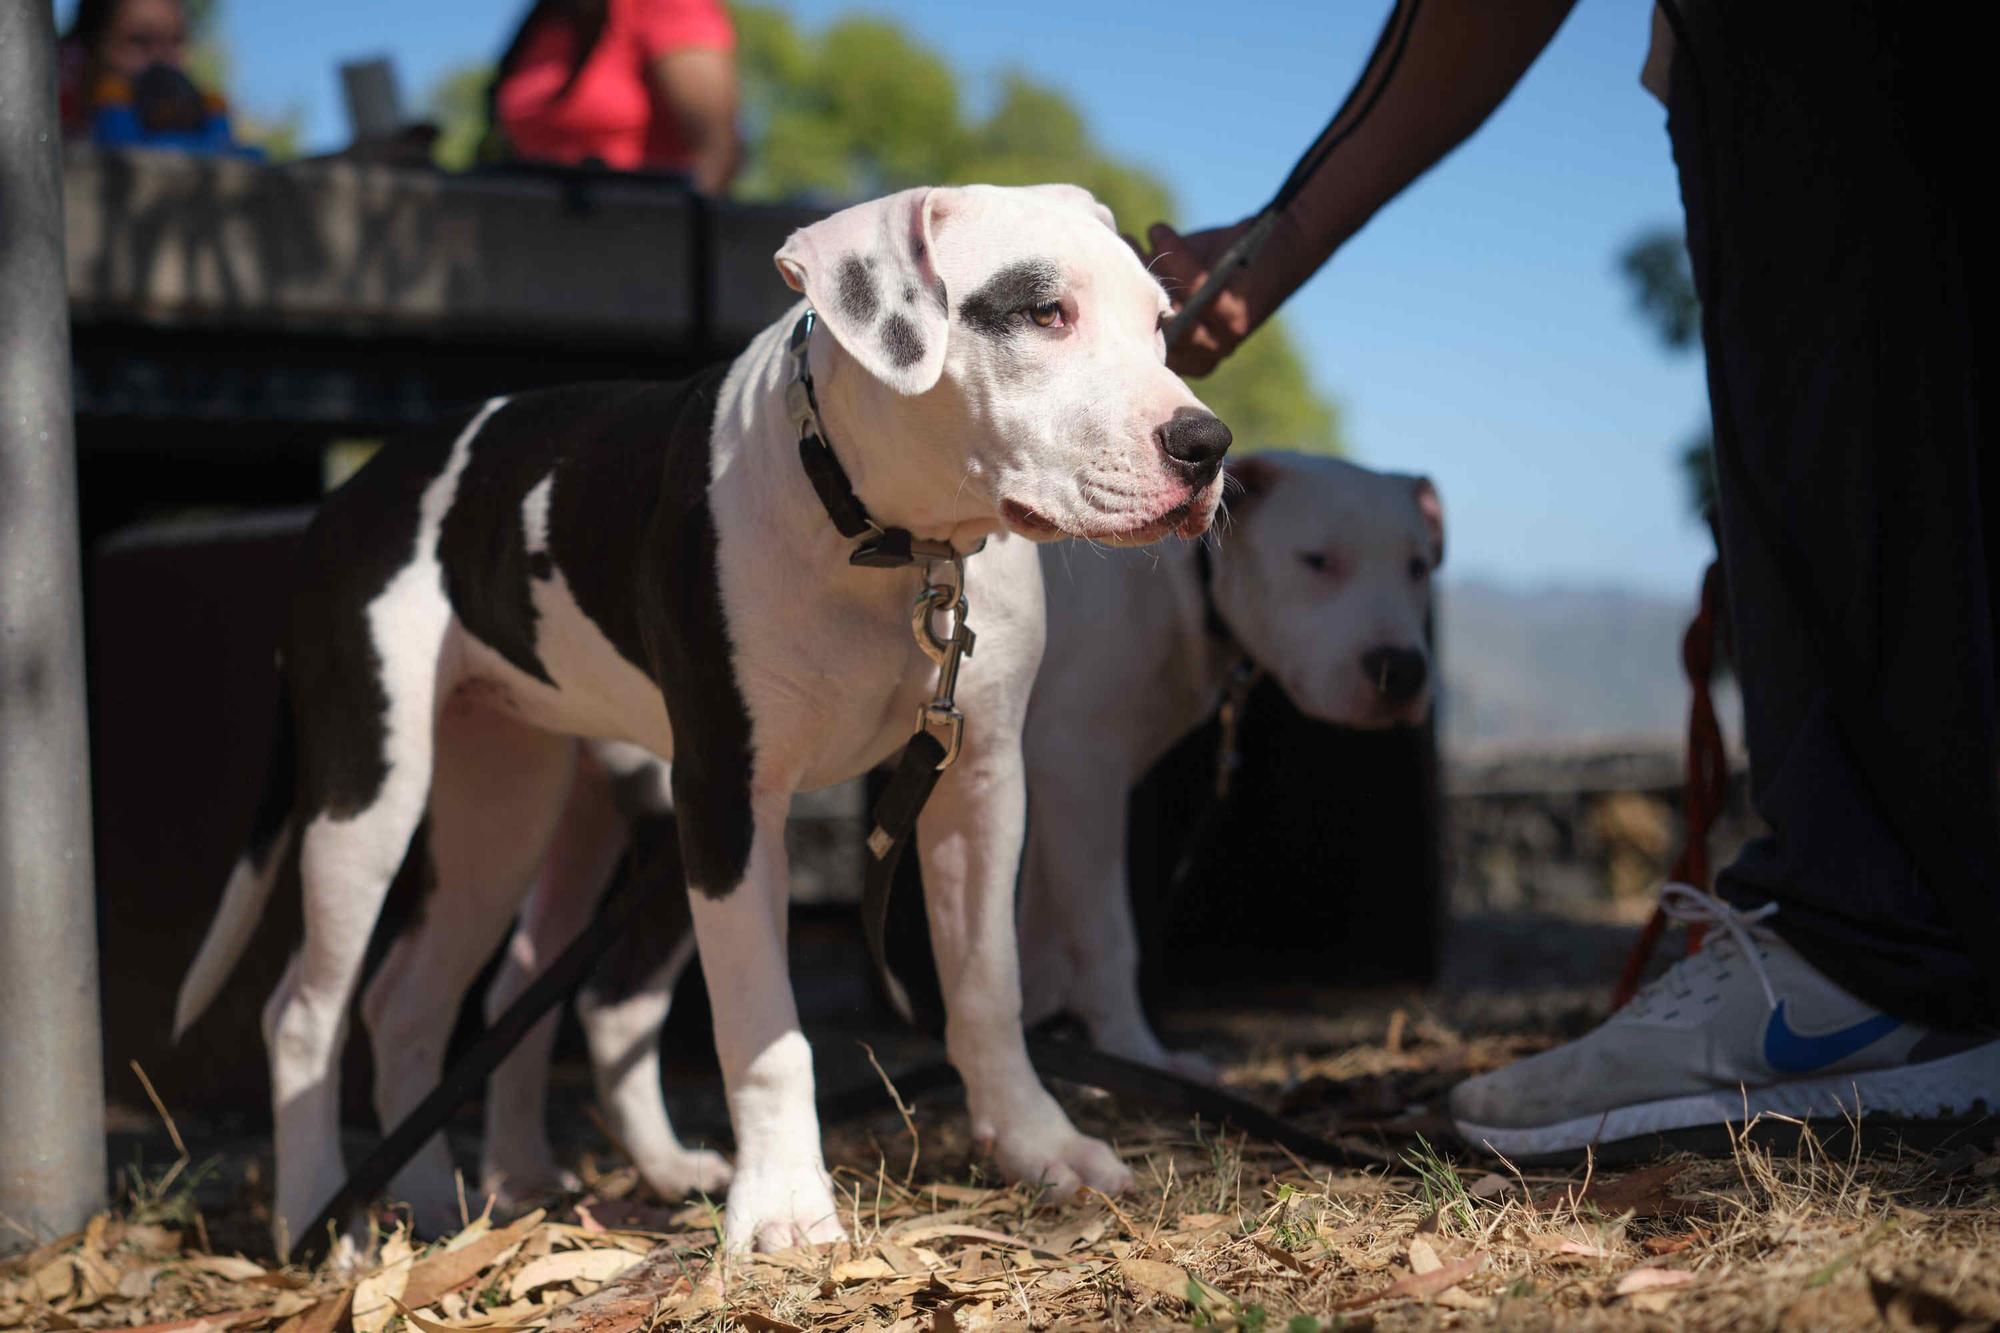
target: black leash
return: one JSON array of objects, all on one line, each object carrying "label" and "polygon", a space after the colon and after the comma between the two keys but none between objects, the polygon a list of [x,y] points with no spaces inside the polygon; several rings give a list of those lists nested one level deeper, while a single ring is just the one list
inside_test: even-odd
[{"label": "black leash", "polygon": [[[1415,24],[1421,0],[1398,0],[1358,80],[1321,133],[1298,160],[1271,200],[1255,216],[1248,227],[1213,263],[1206,278],[1169,322],[1164,333],[1168,348],[1178,345],[1239,271],[1249,266],[1268,242],[1284,210],[1291,205],[1339,147],[1367,120],[1395,73]],[[1364,90],[1367,72],[1382,65],[1380,77]]]}]

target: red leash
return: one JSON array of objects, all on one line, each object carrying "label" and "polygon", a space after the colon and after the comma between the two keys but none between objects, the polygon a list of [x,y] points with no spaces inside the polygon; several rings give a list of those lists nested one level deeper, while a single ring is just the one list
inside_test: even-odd
[{"label": "red leash", "polygon": [[[1682,639],[1682,661],[1691,690],[1684,786],[1685,837],[1669,878],[1706,891],[1710,886],[1709,834],[1727,796],[1728,759],[1711,696],[1719,622],[1724,597],[1720,560],[1711,562],[1704,575],[1698,611]],[[1627,958],[1613,994],[1613,1009],[1624,1006],[1633,996],[1667,923],[1664,911],[1657,905]],[[1703,932],[1696,926],[1689,933],[1688,953],[1698,950]]]}]

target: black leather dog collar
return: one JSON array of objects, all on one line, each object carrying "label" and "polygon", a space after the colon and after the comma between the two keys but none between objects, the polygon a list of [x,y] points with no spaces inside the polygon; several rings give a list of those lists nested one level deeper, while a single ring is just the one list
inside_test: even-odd
[{"label": "black leather dog collar", "polygon": [[862,567],[895,568],[961,555],[948,541],[920,538],[902,528],[884,527],[873,520],[824,435],[809,364],[810,336],[817,317],[809,306],[794,327],[788,343],[794,373],[787,391],[787,409],[800,435],[799,450],[802,467],[834,526],[845,537],[862,539],[850,554],[849,563]]}]

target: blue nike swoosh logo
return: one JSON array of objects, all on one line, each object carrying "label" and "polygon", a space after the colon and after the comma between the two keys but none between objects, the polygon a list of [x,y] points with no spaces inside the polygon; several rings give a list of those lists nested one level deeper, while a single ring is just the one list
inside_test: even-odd
[{"label": "blue nike swoosh logo", "polygon": [[1767,1024],[1763,1051],[1766,1062],[1774,1071],[1787,1074],[1805,1074],[1830,1066],[1853,1055],[1900,1027],[1902,1021],[1888,1014],[1881,1014],[1829,1033],[1809,1036],[1796,1033],[1785,1020],[1785,1001],[1781,1001]]}]

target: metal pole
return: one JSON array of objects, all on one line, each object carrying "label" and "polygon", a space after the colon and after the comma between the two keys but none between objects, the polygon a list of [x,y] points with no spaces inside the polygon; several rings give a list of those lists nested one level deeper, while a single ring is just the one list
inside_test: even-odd
[{"label": "metal pole", "polygon": [[104,1201],[106,1177],[77,515],[59,128],[55,108],[53,7],[48,0],[0,0],[0,1251],[78,1228]]}]

